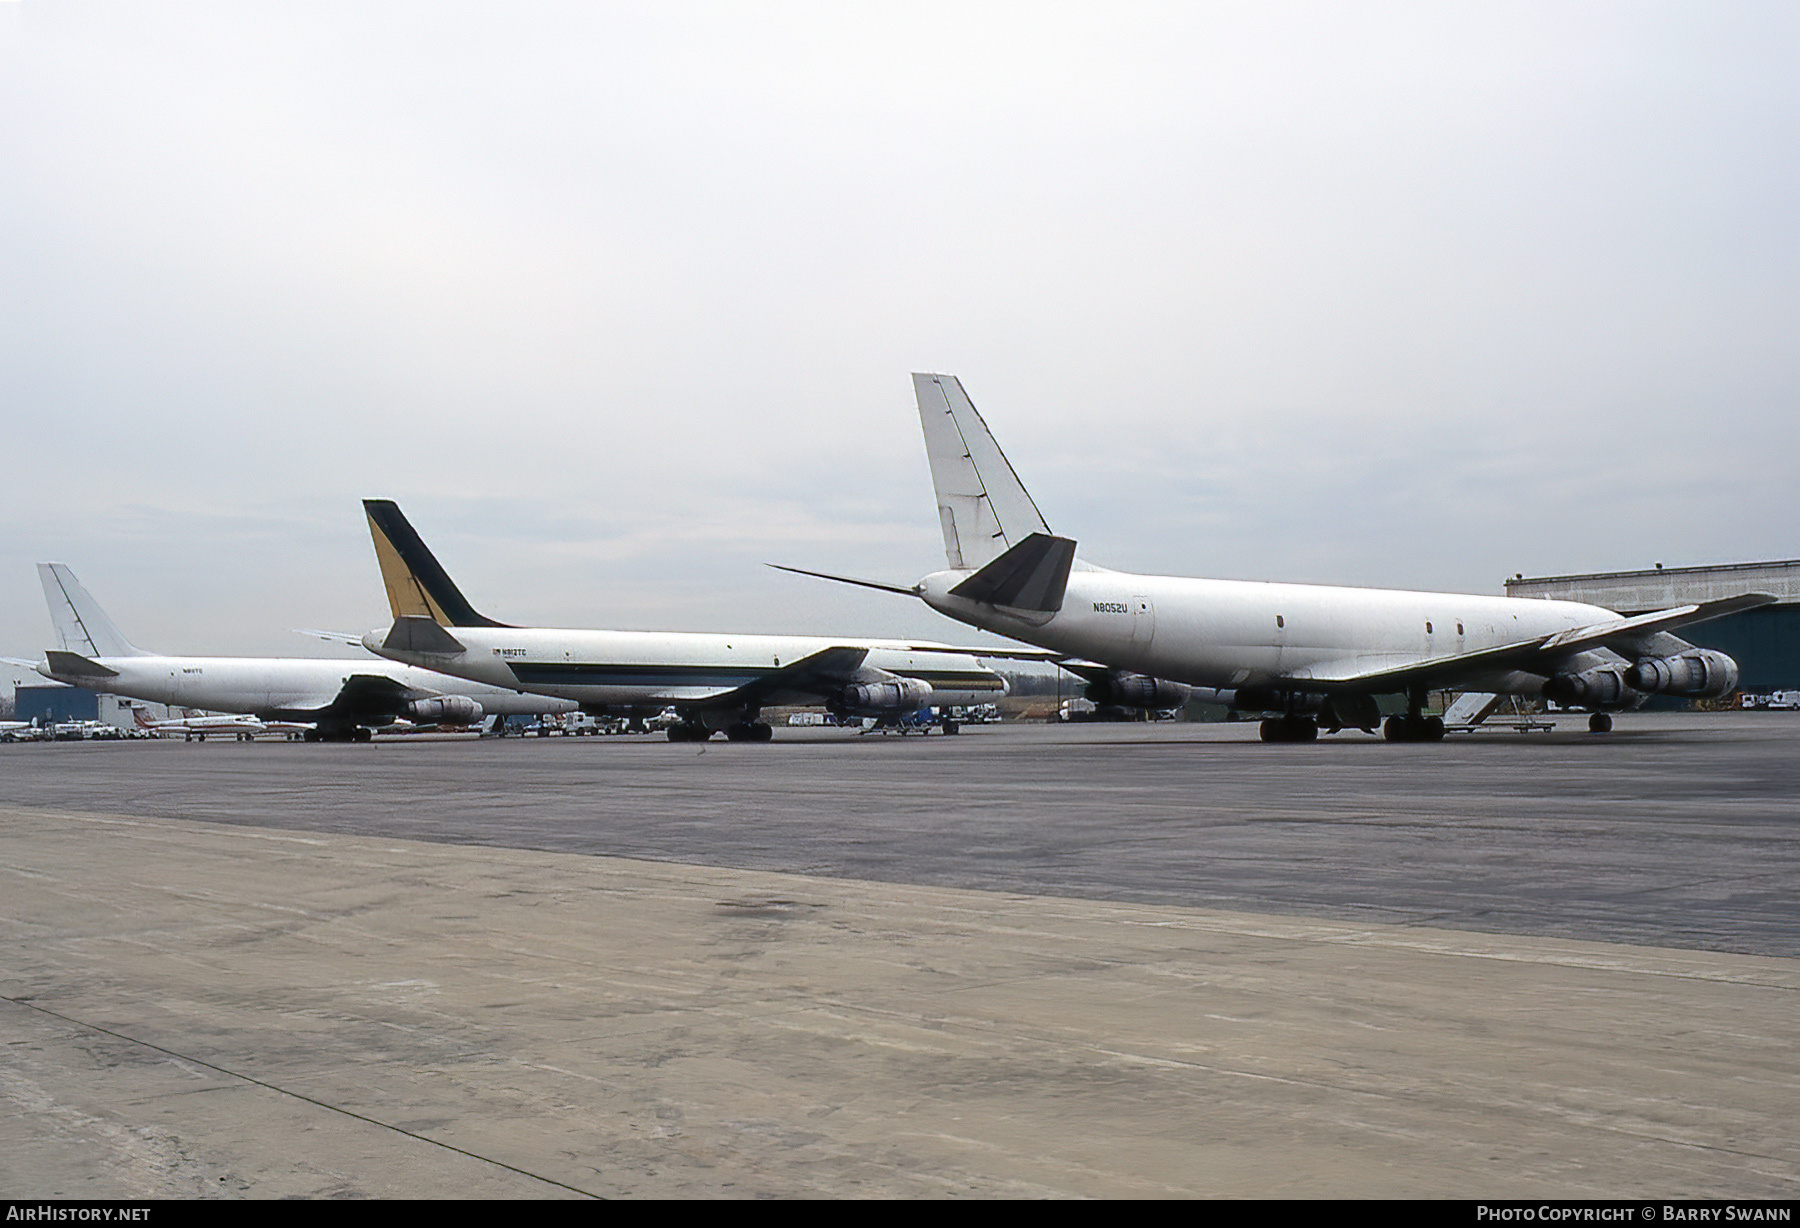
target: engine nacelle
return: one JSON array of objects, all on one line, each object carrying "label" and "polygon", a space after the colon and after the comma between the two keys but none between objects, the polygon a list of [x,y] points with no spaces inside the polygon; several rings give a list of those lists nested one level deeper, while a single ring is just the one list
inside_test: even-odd
[{"label": "engine nacelle", "polygon": [[1550,677],[1543,685],[1542,692],[1545,699],[1567,706],[1595,709],[1622,709],[1634,706],[1643,696],[1625,680],[1626,666],[1601,666],[1575,674],[1561,674]]},{"label": "engine nacelle", "polygon": [[913,678],[900,678],[893,681],[845,686],[838,705],[843,711],[869,713],[899,713],[915,711],[929,705],[934,690],[929,683]]},{"label": "engine nacelle", "polygon": [[484,711],[480,703],[470,697],[447,695],[413,701],[407,705],[404,715],[409,719],[420,723],[454,725],[474,725],[483,719]]},{"label": "engine nacelle", "polygon": [[1739,678],[1738,666],[1731,657],[1715,650],[1698,649],[1668,657],[1640,660],[1626,671],[1624,677],[1627,684],[1639,690],[1651,693],[1702,698],[1717,698],[1736,690]]},{"label": "engine nacelle", "polygon": [[1184,705],[1193,692],[1190,686],[1145,675],[1122,671],[1111,671],[1102,679],[1088,683],[1084,696],[1098,705],[1153,710],[1166,710]]}]

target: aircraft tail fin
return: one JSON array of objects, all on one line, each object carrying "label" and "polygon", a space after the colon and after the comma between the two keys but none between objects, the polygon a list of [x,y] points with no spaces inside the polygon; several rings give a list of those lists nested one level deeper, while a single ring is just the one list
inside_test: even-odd
[{"label": "aircraft tail fin", "polygon": [[915,372],[913,378],[949,564],[952,569],[979,570],[1034,534],[1051,535],[1047,524],[955,376]]},{"label": "aircraft tail fin", "polygon": [[392,500],[367,499],[363,502],[393,616],[396,620],[411,617],[430,618],[441,626],[503,627],[507,626],[476,612]]},{"label": "aircraft tail fin", "polygon": [[39,563],[38,570],[60,650],[85,657],[96,658],[146,655],[143,651],[130,644],[66,565],[58,563]]}]

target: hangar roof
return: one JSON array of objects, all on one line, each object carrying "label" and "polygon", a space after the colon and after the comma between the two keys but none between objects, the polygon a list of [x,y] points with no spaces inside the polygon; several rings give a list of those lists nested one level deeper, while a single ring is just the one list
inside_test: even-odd
[{"label": "hangar roof", "polygon": [[1546,577],[1517,577],[1506,580],[1507,595],[1517,597],[1554,598],[1586,602],[1624,613],[1635,613],[1756,592],[1773,593],[1782,605],[1800,605],[1800,559],[1674,568],[1666,568]]}]

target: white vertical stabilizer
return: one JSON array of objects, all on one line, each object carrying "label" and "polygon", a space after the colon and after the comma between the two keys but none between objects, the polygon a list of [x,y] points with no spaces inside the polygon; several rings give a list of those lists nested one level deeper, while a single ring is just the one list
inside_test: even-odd
[{"label": "white vertical stabilizer", "polygon": [[913,378],[950,568],[978,570],[1033,533],[1050,534],[1047,524],[955,376],[914,373]]},{"label": "white vertical stabilizer", "polygon": [[61,650],[92,658],[146,655],[131,645],[66,566],[58,563],[39,563],[38,568],[51,618]]}]

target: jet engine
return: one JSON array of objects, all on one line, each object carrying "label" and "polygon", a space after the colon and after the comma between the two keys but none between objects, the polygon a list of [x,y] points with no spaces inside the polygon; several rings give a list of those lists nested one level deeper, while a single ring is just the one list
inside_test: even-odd
[{"label": "jet engine", "polygon": [[1649,693],[1706,698],[1714,698],[1728,694],[1737,688],[1739,673],[1736,662],[1726,654],[1714,650],[1698,649],[1669,657],[1639,660],[1624,673],[1624,680],[1630,686]]},{"label": "jet engine", "polygon": [[1190,686],[1136,673],[1113,670],[1102,678],[1088,682],[1084,696],[1097,705],[1152,710],[1164,710],[1183,706],[1194,690]]},{"label": "jet engine", "polygon": [[471,725],[483,720],[484,711],[480,703],[473,699],[463,696],[446,695],[417,700],[407,705],[404,715],[410,720],[426,724]]},{"label": "jet engine", "polygon": [[847,712],[880,713],[912,712],[929,705],[933,692],[931,685],[921,680],[909,678],[898,678],[893,681],[845,686],[837,705]]},{"label": "jet engine", "polygon": [[1542,688],[1543,698],[1566,706],[1596,709],[1619,709],[1634,706],[1643,696],[1626,681],[1627,666],[1601,666],[1578,673],[1554,675],[1546,680]]}]

